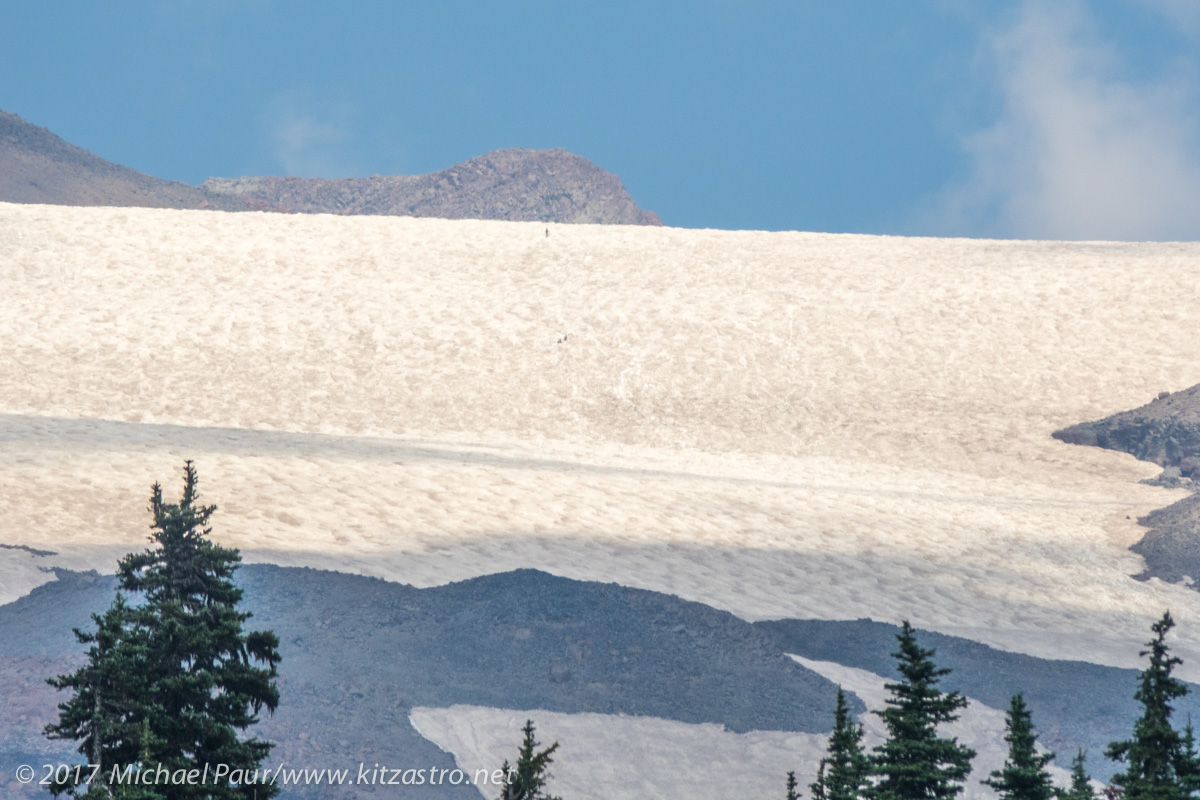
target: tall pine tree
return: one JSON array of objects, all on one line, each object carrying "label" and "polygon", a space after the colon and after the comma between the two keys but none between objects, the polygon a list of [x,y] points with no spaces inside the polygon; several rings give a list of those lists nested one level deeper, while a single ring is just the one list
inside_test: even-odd
[{"label": "tall pine tree", "polygon": [[847,705],[844,691],[839,686],[836,699],[834,727],[829,739],[826,756],[820,762],[817,782],[809,786],[814,800],[859,800],[869,787],[870,761],[861,748],[863,728],[854,721]]},{"label": "tall pine tree", "polygon": [[1172,702],[1188,693],[1186,685],[1172,676],[1173,669],[1183,661],[1169,654],[1165,639],[1175,622],[1167,611],[1160,620],[1152,625],[1154,637],[1138,655],[1149,656],[1149,665],[1141,674],[1135,697],[1142,705],[1142,715],[1136,719],[1131,739],[1111,743],[1106,750],[1106,757],[1127,765],[1125,771],[1115,774],[1111,782],[1122,789],[1124,800],[1182,800],[1192,796],[1197,778],[1196,759],[1193,744],[1172,727]]},{"label": "tall pine tree", "polygon": [[[278,793],[278,786],[264,783],[216,781],[211,777],[218,767],[250,776],[272,749],[268,742],[242,737],[264,707],[273,712],[280,698],[274,681],[279,658],[277,637],[269,631],[243,632],[243,625],[252,615],[237,609],[243,593],[231,580],[241,561],[239,552],[213,544],[207,524],[216,507],[198,504],[196,471],[191,461],[187,462],[182,500],[177,504],[165,502],[158,483],[151,488],[152,548],[123,557],[118,566],[120,591],[141,596],[142,605],[128,605],[121,594],[107,614],[96,618],[97,633],[79,635],[82,641],[93,642],[88,664],[75,673],[50,680],[53,685],[76,692],[60,709],[60,722],[46,728],[50,737],[81,739],[80,751],[103,768],[98,778],[109,779],[112,768],[171,772],[209,769],[209,782],[153,787],[147,797],[167,796],[174,800],[264,800]],[[79,796],[79,787],[66,785],[53,788]],[[102,797],[108,788],[93,784],[92,791]],[[110,794],[119,797],[124,788],[112,787]]]},{"label": "tall pine tree", "polygon": [[1005,741],[1009,744],[1008,755],[1002,770],[994,771],[982,783],[996,790],[1002,800],[1050,800],[1056,792],[1045,766],[1055,757],[1052,753],[1038,754],[1035,747],[1036,737],[1030,712],[1024,701],[1023,695],[1019,693],[1012,697],[1010,709],[1007,714]]},{"label": "tall pine tree", "polygon": [[899,648],[893,655],[897,658],[901,681],[884,685],[892,694],[886,701],[888,708],[874,712],[882,718],[888,730],[888,739],[873,751],[872,773],[879,778],[872,793],[876,800],[948,800],[963,790],[962,782],[969,774],[975,751],[958,743],[956,739],[938,737],[937,726],[958,719],[956,712],[968,703],[958,692],[943,693],[937,684],[950,670],[937,668],[932,660],[935,651],[919,648],[911,625],[905,620],[898,638]]}]

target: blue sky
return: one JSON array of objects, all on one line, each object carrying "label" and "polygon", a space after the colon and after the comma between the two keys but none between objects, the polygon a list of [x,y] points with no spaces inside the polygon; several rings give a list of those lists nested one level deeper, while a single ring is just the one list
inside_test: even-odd
[{"label": "blue sky", "polygon": [[683,227],[1044,238],[1200,239],[1200,2],[1189,0],[1020,1],[890,0],[624,2],[366,2],[342,4],[275,0],[221,0],[41,2],[10,0],[0,30],[0,106],[97,154],[157,176],[196,183],[211,175],[286,174],[329,176],[426,173],[500,147],[565,147],[618,174],[640,205]]}]

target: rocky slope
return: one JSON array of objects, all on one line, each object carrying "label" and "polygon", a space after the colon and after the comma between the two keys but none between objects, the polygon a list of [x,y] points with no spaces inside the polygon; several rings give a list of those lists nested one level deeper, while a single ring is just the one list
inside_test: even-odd
[{"label": "rocky slope", "polygon": [[[204,191],[182,183],[166,181],[108,161],[65,141],[47,129],[30,124],[15,114],[0,110],[0,201],[6,202],[85,206],[123,206],[190,209],[211,207],[215,204]],[[215,206],[225,208],[226,199],[218,199]]]},{"label": "rocky slope", "polygon": [[198,187],[162,180],[106,160],[69,143],[47,129],[30,124],[15,114],[0,111],[0,202],[88,206],[121,206],[238,211],[387,215],[573,223],[663,225],[655,212],[639,209],[617,177],[581,157],[562,150],[500,149],[435,173],[413,176],[380,176],[331,180],[288,177],[211,178]]},{"label": "rocky slope", "polygon": [[[255,731],[277,745],[270,762],[321,767],[373,762],[454,768],[454,759],[415,731],[408,718],[413,707],[475,706],[644,716],[692,723],[715,722],[734,733],[775,730],[822,733],[831,725],[834,687],[829,681],[783,655],[789,653],[895,677],[895,626],[871,621],[780,620],[750,624],[726,612],[668,595],[611,584],[577,581],[526,569],[425,589],[344,573],[248,564],[237,573],[253,629],[272,629],[281,639],[280,687],[284,702]],[[34,796],[32,788],[4,782],[18,763],[74,762],[72,743],[47,741],[41,732],[61,697],[43,680],[82,664],[82,649],[70,632],[113,601],[115,578],[58,569],[57,579],[0,609],[0,789],[2,797]],[[1097,755],[1108,742],[1126,735],[1139,708],[1133,699],[1137,672],[1075,661],[1053,661],[997,650],[969,640],[921,630],[921,645],[937,649],[936,663],[952,670],[945,685],[994,708],[1005,708],[1012,694],[1022,690],[1032,706],[1043,744],[1067,757],[1081,746],[1093,752],[1092,775],[1107,778],[1113,766]],[[286,797],[392,796],[387,790],[346,792],[292,787]],[[467,787],[426,787],[430,798],[478,797]],[[1193,693],[1178,705],[1179,714],[1200,715],[1200,696]],[[851,695],[854,713],[865,714],[863,702]]]},{"label": "rocky slope", "polygon": [[394,215],[456,219],[485,219],[582,223],[663,225],[655,212],[639,209],[617,177],[585,159],[561,149],[537,150],[515,148],[490,152],[436,173],[414,176],[379,176],[330,180],[313,178],[281,177],[209,178],[200,187],[215,198],[236,198],[261,207],[303,213]]},{"label": "rocky slope", "polygon": [[[264,565],[247,565],[237,572],[245,608],[254,614],[249,629],[272,629],[281,639],[280,691],[285,700],[257,731],[278,745],[271,762],[335,767],[361,762],[454,767],[453,759],[415,731],[407,718],[413,706],[448,707],[459,704],[505,708],[649,716],[695,723],[717,723],[732,731],[777,730],[823,733],[831,727],[835,688],[831,682],[789,659],[752,625],[728,613],[660,593],[561,578],[534,570],[521,570],[425,589],[356,575]],[[82,649],[70,632],[112,603],[115,578],[56,569],[57,579],[0,609],[0,793],[1,797],[19,796],[20,787],[3,783],[18,764],[74,761],[71,743],[47,741],[41,732],[61,697],[43,681],[80,665]],[[395,796],[386,790],[342,795],[333,790],[292,788],[288,797]],[[478,797],[460,786],[428,787],[427,797]],[[852,697],[854,711],[863,712],[862,702]]]},{"label": "rocky slope", "polygon": [[1179,392],[1163,392],[1153,401],[1137,409],[1118,413],[1097,421],[1082,423],[1054,432],[1054,437],[1068,443],[1100,447],[1130,453],[1139,459],[1162,465],[1163,474],[1151,482],[1167,487],[1191,489],[1193,494],[1171,505],[1140,518],[1138,522],[1151,530],[1130,549],[1145,558],[1146,569],[1136,577],[1143,579],[1155,577],[1174,582],[1188,580],[1194,587],[1200,578],[1200,388],[1200,384]]}]

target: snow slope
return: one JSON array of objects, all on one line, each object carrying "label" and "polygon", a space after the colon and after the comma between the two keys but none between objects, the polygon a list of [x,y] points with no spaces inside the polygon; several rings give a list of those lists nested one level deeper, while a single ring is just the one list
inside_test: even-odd
[{"label": "snow slope", "polygon": [[782,617],[910,619],[914,624],[1030,653],[1130,666],[1153,618],[1168,606],[1177,617],[1186,677],[1200,678],[1200,595],[1184,587],[1130,580],[1141,560],[1126,549],[1142,535],[1132,518],[1181,495],[1137,484],[1156,470],[1125,455],[1064,445],[1049,437],[1054,428],[1142,404],[1159,391],[1200,383],[1190,335],[1200,323],[1199,245],[968,241],[607,226],[543,224],[0,205],[0,542],[57,551],[54,557],[0,550],[0,603],[49,578],[40,566],[111,568],[116,557],[145,542],[149,485],[158,479],[175,495],[183,458],[195,458],[207,499],[218,504],[214,535],[254,560],[342,569],[426,585],[522,566],[671,592],[755,619]]}]

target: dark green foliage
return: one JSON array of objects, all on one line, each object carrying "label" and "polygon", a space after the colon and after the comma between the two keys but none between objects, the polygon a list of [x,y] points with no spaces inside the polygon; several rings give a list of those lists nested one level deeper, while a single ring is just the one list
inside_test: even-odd
[{"label": "dark green foliage", "polygon": [[1008,756],[1002,770],[993,772],[982,783],[996,790],[1002,800],[1051,800],[1055,793],[1046,765],[1055,757],[1052,753],[1038,755],[1035,746],[1036,738],[1030,712],[1019,692],[1013,696],[1006,720],[1006,730],[1005,741],[1009,744]]},{"label": "dark green foliage", "polygon": [[1139,655],[1151,657],[1149,665],[1140,675],[1140,685],[1134,697],[1142,706],[1142,715],[1135,722],[1132,737],[1128,740],[1111,743],[1106,751],[1106,757],[1128,765],[1127,769],[1113,776],[1112,783],[1122,790],[1125,800],[1182,800],[1192,795],[1197,779],[1196,758],[1190,732],[1184,737],[1171,725],[1172,701],[1185,695],[1188,688],[1171,673],[1182,660],[1169,655],[1165,637],[1175,623],[1168,612],[1152,626],[1154,637]]},{"label": "dark green foliage", "polygon": [[879,800],[942,800],[953,797],[963,790],[962,782],[970,772],[970,763],[976,752],[951,738],[942,738],[937,735],[937,725],[957,720],[956,712],[968,703],[958,692],[943,693],[936,685],[950,670],[937,668],[931,659],[935,651],[922,649],[917,645],[912,627],[905,621],[898,636],[899,648],[894,654],[901,677],[899,682],[885,684],[892,696],[885,701],[889,707],[876,713],[882,718],[888,730],[888,739],[874,751],[871,773],[879,777],[872,794]]},{"label": "dark green foliage", "polygon": [[[133,763],[139,759],[144,720],[159,712],[152,704],[148,680],[149,650],[148,636],[137,611],[128,606],[123,595],[119,593],[112,605],[104,615],[92,615],[97,630],[92,634],[75,628],[74,633],[79,642],[90,645],[87,664],[74,673],[49,679],[48,683],[57,688],[74,690],[72,699],[59,705],[60,722],[46,726],[45,733],[51,739],[82,740],[77,751],[86,756],[89,764],[99,765],[98,775],[117,764]],[[51,785],[51,793],[93,797],[106,797],[104,787],[98,785],[88,788],[76,785],[76,777],[86,779],[87,771]]]},{"label": "dark green foliage", "polygon": [[799,800],[799,795],[797,792],[797,783],[794,771],[789,771],[787,774],[787,789],[786,800]]},{"label": "dark green foliage", "polygon": [[533,720],[528,720],[523,730],[524,737],[515,767],[510,766],[506,760],[502,768],[505,778],[505,784],[500,796],[500,800],[562,800],[543,791],[549,776],[547,770],[553,760],[551,756],[559,746],[556,742],[542,750],[538,750],[539,743],[535,740]]},{"label": "dark green foliage", "polygon": [[[53,686],[75,690],[74,697],[60,705],[60,721],[45,730],[51,738],[82,739],[79,751],[101,767],[98,778],[109,779],[112,768],[174,772],[200,769],[254,772],[272,749],[269,743],[239,735],[256,722],[261,709],[275,710],[279,697],[275,682],[279,642],[272,632],[243,633],[242,626],[252,615],[236,610],[243,593],[231,582],[241,555],[210,542],[207,524],[216,506],[198,506],[196,471],[190,461],[185,463],[185,486],[180,504],[164,503],[159,484],[152,486],[153,548],[124,557],[117,566],[121,590],[144,597],[142,606],[129,606],[120,591],[111,609],[96,620],[96,634],[76,633],[81,642],[92,643],[87,664],[75,673],[50,680]],[[113,786],[112,796],[207,800],[266,799],[278,793],[277,785],[209,780],[207,784],[157,785],[135,791],[129,786]],[[82,788],[66,783],[51,790],[79,795]],[[108,796],[96,781],[88,796]]]},{"label": "dark green foliage", "polygon": [[828,754],[820,763],[817,782],[809,786],[814,800],[857,800],[864,795],[869,787],[870,761],[862,751],[861,742],[863,735],[863,727],[855,723],[849,710],[843,690],[839,686],[836,699],[835,722],[827,750]]},{"label": "dark green foliage", "polygon": [[1085,768],[1086,758],[1086,751],[1080,749],[1072,760],[1071,779],[1071,784],[1069,788],[1056,790],[1057,800],[1095,800],[1095,793]]}]

